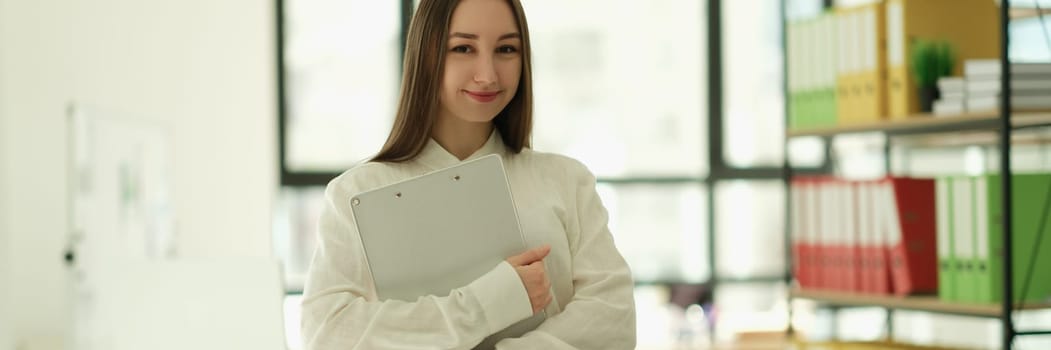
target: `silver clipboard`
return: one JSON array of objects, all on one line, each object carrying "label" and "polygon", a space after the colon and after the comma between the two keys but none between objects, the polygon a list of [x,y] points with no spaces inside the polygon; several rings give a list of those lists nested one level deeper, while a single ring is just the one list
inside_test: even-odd
[{"label": "silver clipboard", "polygon": [[[446,296],[452,290],[466,286],[509,257],[525,251],[526,247],[507,179],[500,156],[493,154],[359,194],[350,199],[353,214],[380,300],[416,301],[419,297],[427,295]],[[491,349],[499,339],[517,337],[537,327],[547,317],[543,311],[485,339],[476,349]]]}]

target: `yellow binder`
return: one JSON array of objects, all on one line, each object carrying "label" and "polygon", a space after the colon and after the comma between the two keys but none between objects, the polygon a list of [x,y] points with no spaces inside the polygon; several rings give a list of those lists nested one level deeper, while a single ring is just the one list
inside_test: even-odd
[{"label": "yellow binder", "polygon": [[840,54],[847,56],[840,61],[841,65],[837,83],[840,101],[838,109],[841,124],[854,124],[881,120],[887,115],[886,90],[887,64],[886,66],[885,13],[883,1],[840,10],[838,15],[840,23]]},{"label": "yellow binder", "polygon": [[909,62],[913,47],[916,39],[935,40],[946,40],[952,44],[956,52],[956,65],[953,75],[962,77],[962,64],[967,59],[1000,57],[999,24],[998,10],[994,1],[984,0],[886,0],[886,29],[887,47],[886,56],[889,69],[889,80],[887,86],[889,113],[892,119],[900,119],[916,115],[919,111],[916,83],[912,75]]}]

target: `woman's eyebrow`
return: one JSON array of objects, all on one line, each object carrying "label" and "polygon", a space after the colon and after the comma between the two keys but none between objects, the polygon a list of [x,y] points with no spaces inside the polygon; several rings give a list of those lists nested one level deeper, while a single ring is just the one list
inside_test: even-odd
[{"label": "woman's eyebrow", "polygon": [[[476,34],[459,32],[454,32],[450,34],[450,37],[455,37],[469,39],[476,40],[480,37]],[[498,41],[515,38],[521,38],[521,34],[517,32],[511,32],[513,33],[502,34],[498,39]]]}]

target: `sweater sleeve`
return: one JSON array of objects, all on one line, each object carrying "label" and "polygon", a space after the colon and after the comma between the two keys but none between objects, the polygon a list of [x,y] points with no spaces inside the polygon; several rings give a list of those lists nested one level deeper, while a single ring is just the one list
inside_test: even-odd
[{"label": "sweater sleeve", "polygon": [[412,302],[389,300],[379,302],[349,206],[351,197],[363,188],[355,184],[354,174],[349,172],[329,183],[325,193],[325,203],[319,221],[318,242],[308,274],[302,305],[302,336],[307,350],[404,348],[425,349],[469,349],[487,336],[531,315],[532,310],[527,293],[518,275],[507,262],[500,263],[486,274],[466,286],[453,290],[446,296],[424,296]]},{"label": "sweater sleeve", "polygon": [[548,319],[535,330],[519,338],[506,339],[497,344],[498,350],[530,349],[635,349],[636,332],[633,284],[629,268],[614,244],[613,238],[607,226],[608,215],[595,189],[595,177],[579,162],[572,160],[567,169],[567,180],[573,184],[567,197],[571,199],[575,213],[567,224],[567,235],[570,244],[574,294],[562,312]]}]

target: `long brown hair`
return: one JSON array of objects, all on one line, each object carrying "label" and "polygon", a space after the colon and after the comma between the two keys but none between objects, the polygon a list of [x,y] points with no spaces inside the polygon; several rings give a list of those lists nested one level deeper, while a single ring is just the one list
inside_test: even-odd
[{"label": "long brown hair", "polygon": [[[460,0],[421,0],[411,22],[406,42],[402,82],[397,113],[392,129],[382,149],[371,161],[384,162],[404,162],[413,159],[422,151],[430,136],[439,108],[439,92],[443,77],[445,52],[448,44],[449,28],[453,12]],[[514,153],[519,153],[524,148],[530,147],[533,105],[531,70],[531,52],[528,28],[520,0],[508,0],[516,19],[521,38],[522,71],[516,94],[504,109],[495,117],[493,122],[507,147]]]}]

